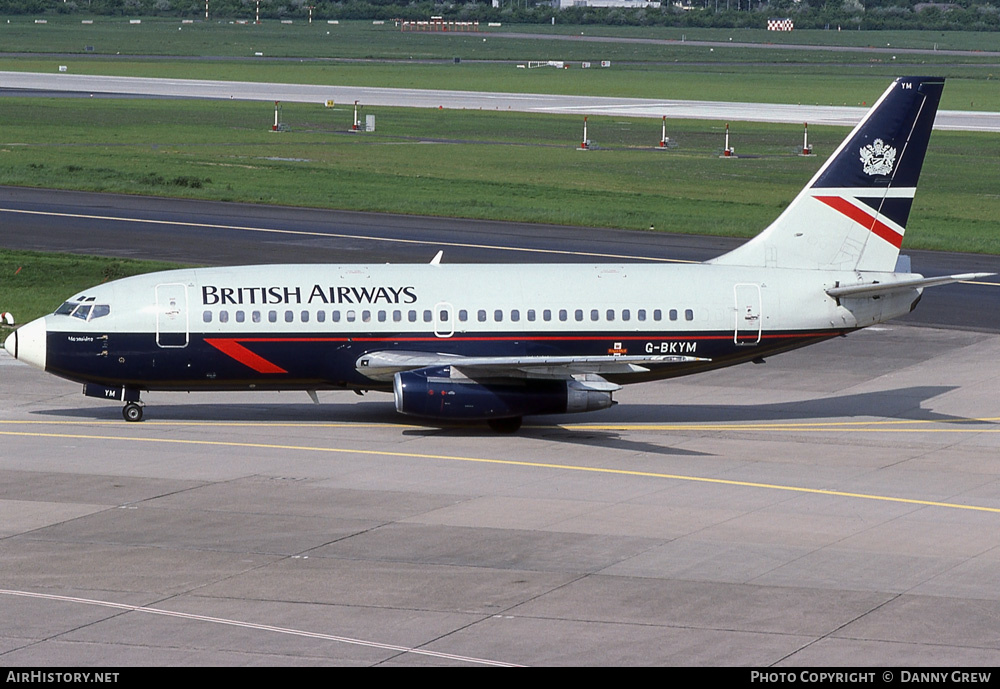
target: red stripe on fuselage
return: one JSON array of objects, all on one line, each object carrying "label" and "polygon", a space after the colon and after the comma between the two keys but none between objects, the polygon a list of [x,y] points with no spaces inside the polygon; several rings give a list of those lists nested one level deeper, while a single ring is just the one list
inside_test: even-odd
[{"label": "red stripe on fuselage", "polygon": [[212,338],[206,338],[205,342],[227,355],[252,369],[256,372],[274,374],[287,373],[287,371],[258,355],[252,352],[241,344],[236,339]]},{"label": "red stripe on fuselage", "polygon": [[815,196],[815,198],[848,217],[852,220],[865,227],[879,237],[898,249],[902,246],[903,235],[879,220],[874,216],[852,204],[842,197],[836,196]]}]

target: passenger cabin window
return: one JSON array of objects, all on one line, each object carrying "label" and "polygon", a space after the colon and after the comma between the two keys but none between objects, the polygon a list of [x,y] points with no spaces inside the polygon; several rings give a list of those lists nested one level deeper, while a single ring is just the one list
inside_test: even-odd
[{"label": "passenger cabin window", "polygon": [[693,310],[691,309],[686,309],[685,312],[685,320],[690,321],[694,319]]}]

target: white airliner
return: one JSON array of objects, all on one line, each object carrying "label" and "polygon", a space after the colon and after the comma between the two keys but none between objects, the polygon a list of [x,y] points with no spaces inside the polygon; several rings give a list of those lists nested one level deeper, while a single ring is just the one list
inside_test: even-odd
[{"label": "white airliner", "polygon": [[943,78],[898,78],[790,205],[763,233],[730,253],[697,265],[602,264],[586,265],[442,265],[439,257],[424,265],[274,265],[178,270],[143,275],[96,286],[68,299],[54,313],[24,325],[8,337],[4,347],[19,360],[84,385],[84,394],[123,401],[126,421],[142,420],[142,390],[307,390],[313,398],[317,389],[392,390],[397,411],[439,423],[486,420],[495,430],[515,432],[524,416],[606,409],[623,384],[685,375],[754,360],[834,337],[905,314],[919,302],[923,288],[982,276],[977,274],[924,278],[896,261],[943,86]]}]

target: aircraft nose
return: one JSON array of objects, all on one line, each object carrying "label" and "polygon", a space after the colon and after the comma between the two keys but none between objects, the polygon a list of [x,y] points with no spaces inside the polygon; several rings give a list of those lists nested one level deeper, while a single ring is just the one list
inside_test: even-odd
[{"label": "aircraft nose", "polygon": [[7,337],[3,347],[13,356],[20,361],[44,370],[46,362],[46,336],[47,330],[44,317],[35,320],[20,327]]}]

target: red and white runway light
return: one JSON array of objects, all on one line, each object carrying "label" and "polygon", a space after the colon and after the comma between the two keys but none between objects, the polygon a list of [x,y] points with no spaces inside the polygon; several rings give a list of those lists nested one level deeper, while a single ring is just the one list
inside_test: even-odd
[{"label": "red and white runway light", "polygon": [[808,142],[808,127],[807,123],[804,123],[804,134],[802,150],[800,155],[805,156],[813,156],[812,147]]},{"label": "red and white runway light", "polygon": [[727,122],[725,129],[725,145],[722,156],[726,158],[730,157],[734,157],[734,148],[730,146],[730,138],[729,125]]}]

